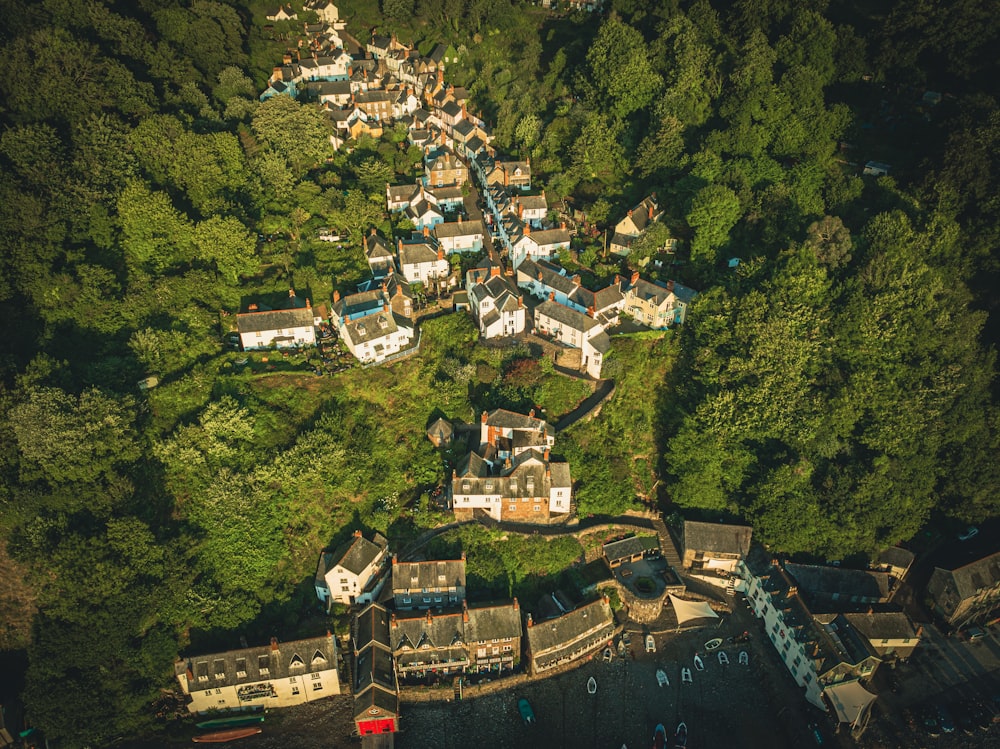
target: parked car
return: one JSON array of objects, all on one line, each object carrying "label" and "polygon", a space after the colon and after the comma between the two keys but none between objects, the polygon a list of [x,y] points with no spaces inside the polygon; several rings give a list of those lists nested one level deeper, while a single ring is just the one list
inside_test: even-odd
[{"label": "parked car", "polygon": [[966,541],[970,540],[975,537],[979,533],[979,529],[974,526],[968,526],[966,530],[959,534],[958,539],[961,541]]},{"label": "parked car", "polygon": [[922,712],[920,720],[920,725],[924,732],[933,737],[940,736],[941,730],[936,711],[927,706]]},{"label": "parked car", "polygon": [[986,637],[987,633],[983,628],[976,626],[969,626],[964,631],[964,637],[970,642],[976,642]]},{"label": "parked car", "polygon": [[943,733],[954,733],[956,728],[955,722],[951,714],[951,713],[945,705],[939,705],[937,708],[937,715],[940,728]]},{"label": "parked car", "polygon": [[824,739],[822,731],[819,725],[812,721],[809,726],[810,735],[817,745],[824,745]]}]

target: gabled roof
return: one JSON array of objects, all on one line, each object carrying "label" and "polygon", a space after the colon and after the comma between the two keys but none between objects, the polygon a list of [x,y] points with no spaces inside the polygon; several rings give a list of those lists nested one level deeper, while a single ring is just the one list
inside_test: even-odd
[{"label": "gabled roof", "polygon": [[602,598],[596,601],[583,605],[576,609],[556,618],[533,624],[526,629],[526,634],[533,657],[537,658],[549,650],[572,643],[593,630],[613,627],[613,617],[609,604]]},{"label": "gabled roof", "polygon": [[437,238],[450,238],[462,236],[485,235],[485,230],[482,220],[477,220],[450,222],[445,222],[436,225],[433,230]]},{"label": "gabled roof", "polygon": [[878,556],[879,563],[890,565],[898,568],[907,569],[913,563],[915,556],[913,552],[898,546],[894,546],[882,551]]},{"label": "gabled roof", "polygon": [[964,599],[974,596],[979,590],[996,586],[1000,581],[1000,551],[999,551],[967,564],[948,570],[941,568],[936,568],[935,573],[939,570],[946,574],[950,573],[960,599]]},{"label": "gabled roof", "polygon": [[284,642],[273,640],[270,645],[243,648],[219,653],[187,656],[175,662],[175,675],[187,679],[191,690],[204,689],[284,678],[291,675],[313,673],[337,669],[336,645],[333,636],[324,636]]},{"label": "gabled roof", "polygon": [[912,623],[907,615],[900,611],[890,612],[848,613],[843,615],[853,628],[865,637],[872,641],[887,639],[904,639],[917,640],[917,635]]},{"label": "gabled roof", "polygon": [[405,202],[411,202],[420,194],[420,186],[415,184],[405,184],[403,185],[392,185],[387,188],[387,195],[389,200],[394,203]]},{"label": "gabled roof", "polygon": [[371,645],[380,645],[386,648],[390,648],[389,633],[389,615],[386,609],[378,604],[372,603],[355,616],[353,629],[354,633],[354,649],[359,652]]},{"label": "gabled roof", "polygon": [[637,554],[642,554],[650,550],[659,549],[659,539],[655,536],[635,536],[604,544],[603,551],[608,560],[612,562],[632,557]]},{"label": "gabled roof", "polygon": [[355,535],[333,552],[329,553],[325,560],[327,571],[339,565],[353,574],[361,574],[384,552],[388,544],[387,540],[380,534],[376,533],[374,542],[366,539],[361,535]]},{"label": "gabled roof", "polygon": [[551,300],[546,300],[538,305],[535,309],[535,316],[536,322],[541,315],[552,319],[571,329],[587,333],[596,327],[601,327],[598,321],[576,310]]},{"label": "gabled roof", "polygon": [[404,243],[399,246],[399,258],[400,266],[434,262],[438,260],[438,252],[436,248],[424,241],[418,242]]},{"label": "gabled roof", "polygon": [[263,311],[237,314],[237,331],[242,334],[246,333],[281,330],[286,330],[299,327],[311,327],[314,323],[314,317],[311,308],[300,308],[296,309]]},{"label": "gabled roof", "polygon": [[524,430],[542,432],[548,435],[554,433],[552,427],[544,420],[531,415],[516,412],[505,409],[499,408],[486,413],[486,425],[507,429]]},{"label": "gabled roof", "polygon": [[887,601],[889,593],[889,573],[814,565],[786,563],[784,568],[796,581],[807,598],[818,596],[831,597],[836,594],[838,598],[850,604],[852,597]]},{"label": "gabled roof", "polygon": [[692,550],[713,553],[737,554],[744,558],[749,550],[752,533],[752,527],[742,525],[685,521],[683,527],[684,545],[685,551]]},{"label": "gabled roof", "polygon": [[462,613],[431,614],[430,611],[409,616],[399,613],[392,615],[390,627],[390,638],[394,652],[404,649],[419,650],[423,648],[435,649],[448,648],[465,643],[464,626]]},{"label": "gabled roof", "polygon": [[514,603],[508,604],[468,608],[468,620],[465,624],[465,641],[470,644],[493,641],[494,639],[517,638],[522,636],[522,626],[519,607],[515,599]]},{"label": "gabled roof", "polygon": [[392,588],[394,592],[399,591],[418,589],[428,589],[446,587],[466,587],[466,565],[464,557],[456,560],[434,560],[415,562],[398,562],[394,560],[392,567]]},{"label": "gabled roof", "polygon": [[369,343],[393,334],[401,328],[409,328],[410,324],[402,322],[390,309],[383,308],[378,312],[345,322],[342,327],[342,335],[349,339],[355,346],[365,343]]}]

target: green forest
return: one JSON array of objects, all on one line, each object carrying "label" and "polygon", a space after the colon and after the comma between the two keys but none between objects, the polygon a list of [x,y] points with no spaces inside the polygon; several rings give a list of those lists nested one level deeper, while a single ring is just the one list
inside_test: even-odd
[{"label": "green forest", "polygon": [[[259,95],[285,50],[292,22],[266,23],[263,3],[246,0],[0,0],[4,73],[0,81],[0,434],[0,653],[24,675],[18,684],[29,720],[59,747],[102,745],[161,729],[156,706],[179,652],[324,629],[312,582],[318,551],[360,528],[386,533],[395,548],[447,519],[429,499],[455,455],[434,450],[423,430],[437,416],[472,422],[484,408],[538,408],[555,421],[591,394],[588,383],[564,377],[524,347],[486,348],[465,314],[424,321],[420,354],[392,365],[317,377],[295,356],[270,369],[224,345],[232,317],[253,300],[281,299],[293,287],[319,305],[368,276],[361,239],[374,226],[386,237],[406,236],[412,227],[385,212],[385,183],[412,183],[422,158],[398,125],[334,151],[331,121],[313,104]],[[567,261],[597,283],[645,262],[667,232],[682,241],[669,276],[700,291],[681,329],[614,337],[605,372],[618,387],[599,417],[560,433],[556,451],[571,462],[579,514],[612,515],[644,505],[701,519],[740,518],[773,551],[827,558],[870,553],[912,538],[930,522],[969,523],[996,516],[1000,482],[996,369],[1000,225],[1000,19],[991,2],[888,0],[610,0],[599,14],[509,0],[343,0],[339,14],[362,45],[375,30],[427,50],[442,42],[458,51],[446,80],[467,89],[501,153],[531,160],[534,181],[550,202],[584,213],[596,234],[578,238]],[[465,548],[483,585],[500,597],[530,592],[580,554],[575,542],[528,539],[502,544],[481,528],[440,540],[441,554]],[[608,259],[599,237],[650,192],[666,207],[665,224],[623,262]],[[318,227],[336,227],[347,235],[347,250],[317,239]],[[861,174],[868,160],[892,165],[885,177]]]}]

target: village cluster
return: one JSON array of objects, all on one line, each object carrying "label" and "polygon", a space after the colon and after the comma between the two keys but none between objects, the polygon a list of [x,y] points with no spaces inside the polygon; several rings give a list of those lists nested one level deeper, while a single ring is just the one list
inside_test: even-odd
[{"label": "village cluster", "polygon": [[[305,25],[301,46],[287,53],[261,98],[281,95],[316,99],[335,123],[334,147],[365,134],[378,137],[386,123],[404,123],[409,143],[423,150],[423,175],[413,184],[386,185],[386,211],[407,216],[415,229],[410,237],[385,238],[372,229],[362,247],[372,274],[352,293],[334,292],[332,310],[291,295],[283,310],[266,310],[256,304],[235,319],[243,350],[309,346],[316,343],[316,329],[329,323],[351,354],[365,365],[390,361],[417,350],[415,287],[454,295],[454,310],[469,310],[484,339],[510,337],[533,331],[567,348],[580,349],[580,370],[598,379],[610,344],[608,330],[619,324],[622,313],[639,325],[660,330],[683,322],[696,292],[674,281],[649,281],[636,272],[618,276],[604,288],[592,290],[558,264],[560,252],[568,250],[573,235],[564,222],[552,223],[545,193],[532,191],[531,160],[507,160],[495,151],[487,123],[471,112],[468,92],[445,82],[445,67],[459,52],[439,44],[427,57],[391,38],[374,36],[363,49],[344,32],[333,3],[320,3],[314,8],[323,22]],[[608,246],[611,253],[622,258],[663,212],[654,194],[640,201],[616,225]],[[483,256],[482,261],[463,276],[451,259],[455,254]],[[268,12],[271,20],[292,20],[291,11],[281,8]]]},{"label": "village cluster", "polygon": [[[724,607],[742,598],[756,615],[775,650],[809,702],[848,723],[856,722],[876,696],[866,689],[880,665],[906,661],[920,644],[923,633],[892,600],[915,560],[911,551],[890,547],[868,570],[781,562],[751,543],[752,528],[740,525],[684,521],[677,542],[669,531],[605,542],[598,565],[602,571],[585,590],[548,596],[524,609],[518,600],[475,604],[468,601],[466,558],[404,561],[390,551],[385,537],[365,538],[359,530],[338,548],[321,552],[315,579],[316,594],[326,607],[342,602],[353,610],[351,632],[338,666],[338,642],[330,635],[178,660],[175,673],[193,713],[285,707],[343,693],[353,694],[355,726],[361,736],[399,730],[401,687],[485,674],[495,678],[523,670],[536,677],[607,651],[623,628],[610,607],[607,591],[617,590],[629,613],[640,597],[628,588],[631,565],[652,559],[671,561],[678,569],[667,568],[662,577],[669,583],[656,595],[663,614],[677,626],[713,624],[711,608],[680,598],[692,582],[715,585]],[[1000,591],[999,551],[953,569],[936,568],[926,588],[938,616],[955,626],[989,610]]]},{"label": "village cluster", "polygon": [[[654,537],[635,536],[605,544],[599,583],[568,597],[552,597],[557,607],[509,602],[469,603],[464,553],[459,559],[403,560],[378,533],[371,540],[358,531],[341,546],[321,552],[315,579],[316,595],[327,609],[340,602],[353,612],[350,638],[340,644],[333,635],[184,658],[176,663],[176,676],[192,713],[284,707],[343,693],[353,694],[355,727],[362,736],[399,730],[401,686],[474,674],[544,673],[604,651],[621,631],[605,591],[619,591],[626,608],[644,596],[630,588],[624,569],[649,557],[670,561],[657,592],[663,615],[684,618],[668,596],[684,595],[684,579],[713,585],[726,606],[740,594],[761,621],[776,651],[809,702],[850,722],[838,705],[866,706],[874,696],[864,688],[882,663],[908,659],[921,640],[921,632],[892,600],[914,559],[902,548],[888,549],[870,570],[780,562],[752,544],[749,526],[685,521],[676,541],[666,527]],[[384,363],[413,350],[416,336],[414,284],[454,294],[455,309],[467,308],[484,338],[510,337],[533,331],[581,352],[580,369],[597,379],[621,315],[654,330],[682,323],[695,292],[676,282],[650,282],[634,272],[593,291],[555,262],[573,236],[564,224],[551,224],[545,194],[532,192],[530,160],[505,160],[491,148],[489,128],[471,110],[467,92],[444,82],[445,65],[460,53],[441,44],[426,57],[390,38],[374,37],[364,46],[348,44],[335,5],[320,0],[312,5],[322,22],[305,25],[302,44],[285,56],[262,96],[306,96],[316,99],[336,124],[335,147],[364,133],[377,137],[386,122],[404,122],[410,143],[423,149],[424,174],[415,184],[386,185],[386,210],[404,213],[416,229],[411,237],[385,238],[372,229],[363,244],[371,275],[354,294],[334,292],[329,310],[291,292],[284,310],[251,309],[235,318],[243,350],[315,345],[317,331],[332,326],[347,349],[362,363]],[[552,458],[555,428],[537,416],[499,409],[481,414],[478,441],[451,473],[446,500],[456,519],[543,524],[571,517],[574,512],[570,464]],[[954,569],[936,569],[926,590],[942,619],[951,626],[968,621],[1000,596],[1000,551]],[[617,223],[609,249],[622,257],[664,211],[650,194]],[[427,430],[437,447],[451,446],[456,426],[441,418]],[[460,278],[449,258],[456,253],[481,253],[483,261]],[[269,10],[271,21],[296,20],[290,9]],[[479,219],[468,208],[478,189],[485,212]]]}]

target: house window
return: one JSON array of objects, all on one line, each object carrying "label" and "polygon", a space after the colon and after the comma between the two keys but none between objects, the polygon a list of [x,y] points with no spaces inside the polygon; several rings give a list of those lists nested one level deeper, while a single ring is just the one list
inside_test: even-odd
[{"label": "house window", "polygon": [[212,691],[210,690],[206,690],[205,695],[206,696],[210,696],[212,695]]},{"label": "house window", "polygon": [[323,685],[321,681],[317,681],[313,683],[313,691],[322,691],[323,689]]},{"label": "house window", "polygon": [[298,686],[293,685],[291,688],[291,692],[292,696],[296,696],[300,694],[300,691]]},{"label": "house window", "polygon": [[502,648],[503,652],[509,652],[513,649],[511,645],[503,645]]},{"label": "house window", "polygon": [[346,584],[350,581],[346,578],[340,578],[340,583],[342,584]]},{"label": "house window", "polygon": [[508,509],[512,512],[517,510],[517,505],[515,504],[510,504]]},{"label": "house window", "polygon": [[405,597],[402,600],[404,604],[411,604],[411,598]]},{"label": "house window", "polygon": [[540,507],[539,505],[534,505],[533,510],[535,513],[539,512],[541,508]]},{"label": "house window", "polygon": [[220,699],[219,701],[218,699],[218,704],[223,705],[227,704],[225,699]]},{"label": "house window", "polygon": [[257,339],[262,338],[262,332],[258,331],[255,333]]},{"label": "house window", "polygon": [[317,673],[313,673],[312,675],[311,673],[311,678],[313,681],[317,681],[321,680],[321,674]]}]

